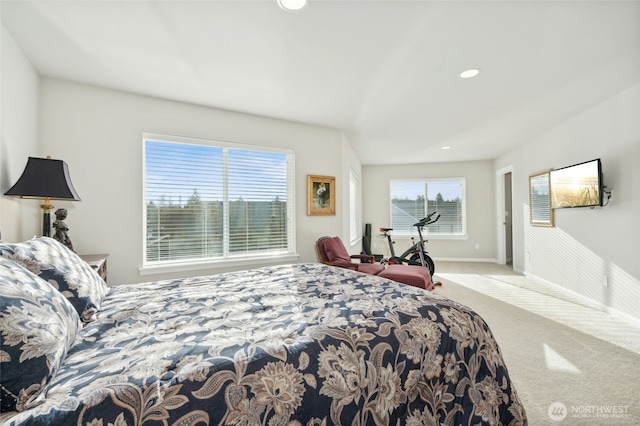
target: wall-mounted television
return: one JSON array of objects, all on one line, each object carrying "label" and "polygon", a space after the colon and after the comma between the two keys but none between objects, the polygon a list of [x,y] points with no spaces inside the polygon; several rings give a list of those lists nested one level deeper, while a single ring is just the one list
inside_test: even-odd
[{"label": "wall-mounted television", "polygon": [[602,206],[604,189],[602,170],[600,158],[593,160],[550,171],[551,207],[556,208],[587,207]]}]

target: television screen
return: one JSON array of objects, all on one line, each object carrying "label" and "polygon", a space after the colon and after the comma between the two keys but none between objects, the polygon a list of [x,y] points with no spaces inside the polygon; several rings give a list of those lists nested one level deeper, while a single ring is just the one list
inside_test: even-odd
[{"label": "television screen", "polygon": [[602,181],[601,164],[600,159],[590,161],[559,169],[550,171],[551,203],[551,208],[582,207],[602,206],[602,201],[603,185]]}]

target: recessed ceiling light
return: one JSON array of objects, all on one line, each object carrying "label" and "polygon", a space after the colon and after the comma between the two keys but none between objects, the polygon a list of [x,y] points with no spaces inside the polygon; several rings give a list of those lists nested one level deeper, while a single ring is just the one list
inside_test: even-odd
[{"label": "recessed ceiling light", "polygon": [[307,3],[307,0],[277,0],[278,5],[284,10],[289,11],[297,11],[305,7]]},{"label": "recessed ceiling light", "polygon": [[443,150],[447,150],[451,148],[451,146],[442,146],[441,149]]},{"label": "recessed ceiling light", "polygon": [[464,79],[471,78],[472,78],[478,75],[479,74],[479,70],[477,69],[470,69],[463,71],[460,75],[460,77]]}]

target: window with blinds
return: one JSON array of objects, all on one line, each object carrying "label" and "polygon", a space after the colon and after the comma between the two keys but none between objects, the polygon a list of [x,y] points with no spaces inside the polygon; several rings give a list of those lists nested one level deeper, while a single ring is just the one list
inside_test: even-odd
[{"label": "window with blinds", "polygon": [[350,169],[349,189],[350,209],[349,213],[350,221],[350,240],[351,244],[355,244],[362,238],[362,234],[361,230],[362,226],[361,222],[360,205],[361,205],[360,198],[360,180],[358,176],[354,171]]},{"label": "window with blinds", "polygon": [[465,178],[446,178],[444,179],[394,180],[390,181],[391,215],[391,225],[394,235],[401,236],[417,235],[417,231],[413,225],[428,214],[434,211],[438,212],[441,216],[437,222],[425,228],[424,235],[439,236],[461,236],[466,235],[465,190]]},{"label": "window with blinds", "polygon": [[160,135],[144,134],[144,144],[145,264],[153,264],[186,261],[235,259],[274,255],[285,255],[294,253],[295,229],[293,222],[293,151],[279,150],[206,140]]}]

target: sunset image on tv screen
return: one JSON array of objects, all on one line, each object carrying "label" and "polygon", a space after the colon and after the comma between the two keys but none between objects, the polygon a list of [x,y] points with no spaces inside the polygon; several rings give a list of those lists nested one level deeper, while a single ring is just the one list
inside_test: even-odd
[{"label": "sunset image on tv screen", "polygon": [[590,162],[584,163],[561,169],[554,170],[550,173],[551,195],[551,202],[552,208],[596,206],[600,204],[599,162],[595,160]]}]

